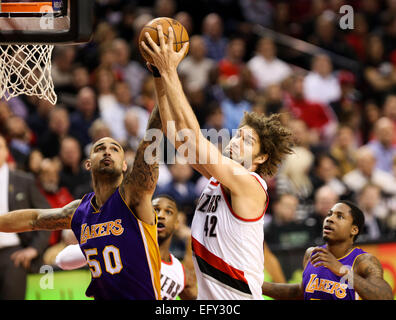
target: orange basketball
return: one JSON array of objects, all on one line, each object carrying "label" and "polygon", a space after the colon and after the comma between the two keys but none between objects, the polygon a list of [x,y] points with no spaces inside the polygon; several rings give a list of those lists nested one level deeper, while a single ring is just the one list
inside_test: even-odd
[{"label": "orange basketball", "polygon": [[[139,38],[139,49],[141,54],[146,61],[153,64],[152,58],[145,52],[140,43],[143,41],[150,47],[144,33],[148,32],[155,43],[156,42],[159,46],[159,39],[157,30],[157,26],[161,24],[163,32],[166,42],[168,39],[168,29],[170,25],[174,36],[174,49],[177,53],[181,49],[185,42],[189,42],[189,36],[186,29],[181,23],[174,19],[165,17],[160,17],[152,20],[143,27],[140,33]],[[187,55],[188,50],[187,48],[186,53]]]}]

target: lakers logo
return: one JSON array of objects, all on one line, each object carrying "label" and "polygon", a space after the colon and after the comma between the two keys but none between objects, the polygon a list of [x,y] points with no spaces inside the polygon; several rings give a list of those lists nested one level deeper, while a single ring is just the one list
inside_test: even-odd
[{"label": "lakers logo", "polygon": [[329,280],[325,279],[321,279],[317,277],[317,274],[311,274],[310,280],[307,286],[305,291],[310,293],[314,293],[316,291],[321,291],[330,294],[335,294],[338,299],[343,299],[346,295],[347,284]]},{"label": "lakers logo", "polygon": [[121,218],[114,221],[110,221],[102,223],[89,226],[87,224],[83,224],[81,227],[80,244],[83,244],[87,242],[87,240],[100,237],[107,236],[111,234],[118,236],[122,234],[124,230],[121,223],[122,222]]}]

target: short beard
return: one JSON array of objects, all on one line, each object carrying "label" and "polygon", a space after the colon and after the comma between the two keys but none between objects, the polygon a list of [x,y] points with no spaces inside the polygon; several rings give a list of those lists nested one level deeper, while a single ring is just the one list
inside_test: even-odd
[{"label": "short beard", "polygon": [[103,168],[99,168],[92,171],[92,173],[95,177],[100,179],[101,180],[105,180],[111,182],[118,180],[123,174],[122,171],[118,171],[114,168],[104,167]]}]

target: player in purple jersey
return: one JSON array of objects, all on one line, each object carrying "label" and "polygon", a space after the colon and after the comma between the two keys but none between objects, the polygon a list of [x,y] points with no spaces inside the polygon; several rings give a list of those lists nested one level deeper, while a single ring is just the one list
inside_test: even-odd
[{"label": "player in purple jersey", "polygon": [[[37,209],[20,210],[1,215],[0,220],[0,232],[23,232],[37,230],[56,230],[72,228],[88,261],[93,278],[86,294],[98,299],[160,299],[160,269],[161,261],[158,247],[156,226],[157,216],[151,202],[158,177],[158,157],[155,153],[156,149],[151,153],[146,154],[146,148],[154,143],[148,137],[140,142],[132,168],[127,168],[123,148],[116,140],[106,137],[95,142],[91,150],[89,158],[85,164],[87,169],[91,171],[93,192],[84,196],[82,200],[75,200],[62,208],[45,210]],[[147,129],[162,129],[158,108],[155,107],[151,115]],[[149,162],[147,157],[151,157]]]},{"label": "player in purple jersey", "polygon": [[357,299],[372,300],[377,299],[384,300],[393,299],[392,289],[384,279],[382,266],[376,257],[354,246],[355,241],[364,225],[364,215],[358,207],[349,201],[340,201],[332,207],[323,223],[323,238],[326,245],[319,247],[312,247],[306,250],[303,261],[304,270],[302,284],[279,284],[264,282],[262,288],[263,294],[267,295],[276,299],[335,300],[353,300]]}]

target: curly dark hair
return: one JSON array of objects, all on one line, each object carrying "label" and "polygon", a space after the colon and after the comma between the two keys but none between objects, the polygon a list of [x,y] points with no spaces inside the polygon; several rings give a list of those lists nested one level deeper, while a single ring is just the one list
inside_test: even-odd
[{"label": "curly dark hair", "polygon": [[273,176],[277,171],[278,167],[285,156],[289,154],[293,153],[292,147],[294,145],[291,131],[282,125],[280,119],[281,114],[273,114],[267,117],[266,115],[253,112],[245,112],[244,116],[239,126],[240,127],[247,125],[248,126],[255,130],[259,137],[260,141],[260,153],[264,154],[268,154],[268,159],[256,169],[256,173],[262,176]]}]

